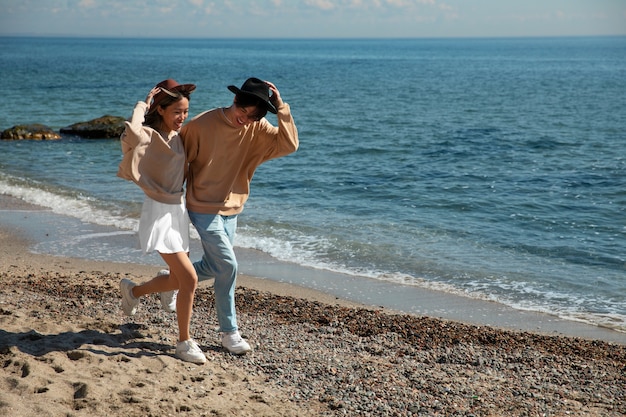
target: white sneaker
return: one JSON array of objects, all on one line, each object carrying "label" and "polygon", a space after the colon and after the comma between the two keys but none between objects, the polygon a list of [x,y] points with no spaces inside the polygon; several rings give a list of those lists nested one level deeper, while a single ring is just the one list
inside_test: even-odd
[{"label": "white sneaker", "polygon": [[198,364],[204,364],[206,361],[206,357],[195,341],[192,339],[188,339],[188,340],[177,343],[176,350],[176,357],[184,361],[190,362]]},{"label": "white sneaker", "polygon": [[137,285],[129,279],[124,278],[120,282],[120,289],[122,297],[122,301],[121,306],[124,313],[128,316],[133,316],[136,312],[140,302],[138,298],[134,297],[132,293],[132,288]]},{"label": "white sneaker", "polygon": [[245,339],[243,339],[238,331],[233,331],[235,332],[221,333],[221,340],[222,346],[232,353],[237,354],[243,354],[251,350],[250,346]]},{"label": "white sneaker", "polygon": [[[176,302],[177,298],[178,290],[171,290],[173,291],[161,292],[160,297],[161,305],[163,310],[170,313],[176,311]],[[169,270],[162,270],[157,273],[157,276],[169,275]]]}]

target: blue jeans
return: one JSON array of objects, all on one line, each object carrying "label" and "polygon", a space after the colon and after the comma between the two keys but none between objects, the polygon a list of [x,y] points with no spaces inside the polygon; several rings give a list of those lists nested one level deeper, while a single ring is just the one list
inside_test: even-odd
[{"label": "blue jeans", "polygon": [[235,306],[235,289],[238,266],[233,248],[233,244],[237,225],[237,215],[229,216],[210,214],[205,214],[189,211],[190,220],[199,234],[204,252],[201,260],[194,263],[199,282],[214,278],[214,284],[216,311],[219,325],[219,332],[230,332],[238,330]]}]

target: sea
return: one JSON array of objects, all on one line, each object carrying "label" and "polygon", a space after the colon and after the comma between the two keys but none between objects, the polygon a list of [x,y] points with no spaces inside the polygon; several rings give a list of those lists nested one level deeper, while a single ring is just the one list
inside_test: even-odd
[{"label": "sea", "polygon": [[[236,243],[242,272],[296,284],[375,305],[387,304],[402,311],[419,311],[419,300],[393,304],[393,299],[364,288],[392,288],[405,295],[416,289],[432,290],[464,298],[492,302],[520,311],[542,313],[626,333],[626,37],[498,38],[454,39],[155,39],[0,37],[0,131],[21,124],[41,123],[55,130],[105,115],[129,117],[136,102],[143,99],[155,84],[167,78],[198,85],[190,101],[190,116],[211,108],[230,105],[233,97],[227,88],[253,76],[274,82],[291,109],[299,131],[300,147],[295,154],[263,164],[254,175],[251,197],[240,217]],[[46,219],[0,213],[2,223],[18,224],[37,237],[33,252],[100,260],[159,264],[159,258],[140,254],[135,236],[143,195],[136,186],[115,176],[121,155],[119,139],[84,139],[66,135],[57,141],[0,141],[0,194],[41,206]],[[200,257],[195,233],[190,257]]]}]

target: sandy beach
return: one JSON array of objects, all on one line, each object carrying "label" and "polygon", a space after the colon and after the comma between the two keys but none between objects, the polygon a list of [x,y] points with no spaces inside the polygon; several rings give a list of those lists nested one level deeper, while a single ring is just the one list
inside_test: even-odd
[{"label": "sandy beach", "polygon": [[191,332],[209,358],[205,365],[187,364],[175,358],[176,317],[161,310],[156,296],[144,298],[136,317],[125,317],[121,311],[118,283],[124,276],[140,282],[151,278],[159,268],[137,264],[127,264],[31,254],[26,238],[0,221],[0,359],[0,415],[17,416],[367,416],[626,416],[626,345],[604,340],[510,330],[424,316],[398,314],[346,301],[317,291],[241,275],[236,296],[241,331],[255,349],[245,356],[232,356],[221,349],[217,335],[211,283],[202,283],[197,293]]}]

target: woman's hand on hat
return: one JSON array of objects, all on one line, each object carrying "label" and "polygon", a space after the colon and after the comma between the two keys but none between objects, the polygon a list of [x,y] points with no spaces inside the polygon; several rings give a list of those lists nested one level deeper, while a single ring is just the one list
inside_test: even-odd
[{"label": "woman's hand on hat", "polygon": [[283,103],[283,101],[280,95],[280,93],[276,86],[272,83],[268,81],[264,81],[268,86],[271,92],[271,94],[269,98],[270,101],[274,106],[277,110]]},{"label": "woman's hand on hat", "polygon": [[148,94],[145,101],[149,108],[151,104],[152,103],[153,97],[161,91],[161,88],[159,87],[154,87]]}]

